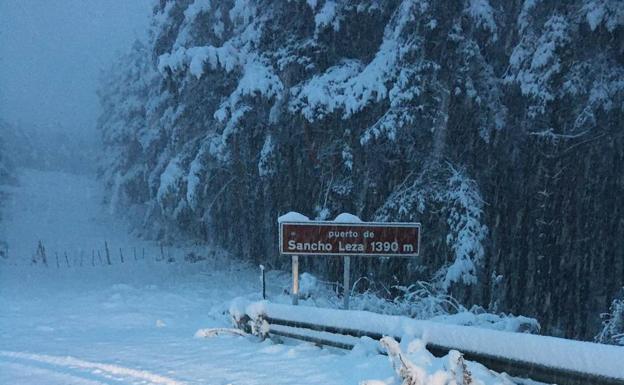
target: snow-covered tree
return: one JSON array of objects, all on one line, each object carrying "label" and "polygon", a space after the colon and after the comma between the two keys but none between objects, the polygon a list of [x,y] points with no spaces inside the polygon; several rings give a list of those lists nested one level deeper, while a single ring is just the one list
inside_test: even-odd
[{"label": "snow-covered tree", "polygon": [[[164,240],[182,236],[219,244],[246,258],[278,265],[287,262],[276,253],[277,216],[292,209],[323,220],[346,210],[368,220],[423,222],[422,258],[413,261],[389,260],[355,261],[353,271],[407,283],[427,279],[471,302],[496,304],[497,310],[539,317],[545,331],[588,338],[596,333],[594,316],[620,284],[624,263],[616,251],[624,248],[624,224],[619,220],[624,201],[624,141],[620,122],[624,119],[623,12],[618,0],[576,0],[563,2],[483,0],[440,2],[421,0],[329,0],[307,1],[229,0],[160,0],[155,7],[148,40],[137,44],[104,76],[101,96],[103,111],[99,124],[108,153],[102,161],[102,177],[108,188],[110,205],[136,218],[139,231]],[[308,262],[320,274],[335,278],[341,273],[335,260],[318,259]]]}]

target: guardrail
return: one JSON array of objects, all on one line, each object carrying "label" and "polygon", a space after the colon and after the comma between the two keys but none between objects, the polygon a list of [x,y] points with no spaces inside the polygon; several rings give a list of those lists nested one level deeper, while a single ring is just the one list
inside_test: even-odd
[{"label": "guardrail", "polygon": [[230,311],[238,326],[263,337],[274,335],[342,349],[352,349],[363,336],[378,340],[385,336],[391,336],[398,340],[405,336],[424,339],[429,352],[439,357],[446,355],[451,350],[457,350],[464,354],[465,359],[478,362],[492,370],[506,373],[512,377],[525,378],[546,383],[564,385],[624,385],[624,348],[612,346],[545,336],[508,332],[415,320],[404,317],[383,315],[369,312],[327,309],[257,302],[233,304]]}]

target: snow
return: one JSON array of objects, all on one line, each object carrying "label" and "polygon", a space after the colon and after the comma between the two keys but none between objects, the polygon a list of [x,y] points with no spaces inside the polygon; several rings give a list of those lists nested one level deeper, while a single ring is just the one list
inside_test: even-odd
[{"label": "snow", "polygon": [[212,0],[196,0],[190,4],[184,12],[185,18],[191,20],[201,13],[209,11],[211,8],[211,4]]},{"label": "snow", "polygon": [[179,259],[177,263],[156,262],[153,252],[136,261],[129,257],[123,265],[116,259],[113,265],[44,267],[27,263],[38,239],[42,239],[51,250],[56,248],[72,250],[106,239],[113,245],[132,245],[140,242],[126,233],[124,224],[109,216],[101,205],[101,192],[92,177],[55,172],[20,170],[19,186],[13,189],[7,217],[0,230],[11,241],[9,261],[0,258],[0,384],[55,385],[157,384],[161,385],[238,384],[283,384],[322,385],[355,384],[383,373],[391,377],[391,369],[383,356],[356,358],[305,344],[278,345],[249,336],[233,336],[225,330],[231,326],[227,313],[229,299],[241,296],[251,302],[261,298],[256,269],[205,248],[193,249],[213,256],[193,264]]},{"label": "snow", "polygon": [[[537,105],[528,112],[533,116],[538,112],[542,112],[545,103],[554,99],[557,91],[551,85],[551,79],[561,72],[561,62],[557,50],[570,41],[568,21],[562,16],[554,13],[544,24],[542,34],[538,37],[528,33],[514,49],[509,59],[510,67],[504,79],[508,83],[514,82],[518,84],[523,95],[531,96],[537,101]],[[531,6],[531,2],[524,5]]]},{"label": "snow", "polygon": [[472,326],[510,332],[526,331],[535,330],[539,330],[540,326],[535,319],[521,316],[503,317],[489,313],[482,313],[478,314],[468,311],[462,311],[454,314],[433,316],[430,320],[436,322],[459,325]]},{"label": "snow", "polygon": [[410,2],[402,2],[400,6],[395,12],[397,22],[388,24],[384,32],[384,38],[377,52],[372,60],[365,64],[357,60],[345,60],[337,66],[333,66],[320,75],[315,76],[304,84],[291,88],[292,99],[289,104],[290,112],[300,112],[308,121],[312,122],[323,119],[328,115],[337,111],[342,111],[342,119],[347,119],[361,111],[370,104],[380,102],[388,96],[388,84],[396,83],[396,76],[400,71],[399,60],[409,51],[402,46],[401,34],[411,19],[412,8],[419,6]]},{"label": "snow", "polygon": [[317,0],[306,0],[306,2],[311,9],[314,10],[316,9],[317,5]]},{"label": "snow", "polygon": [[175,70],[179,70],[188,65],[189,72],[198,79],[204,74],[204,66],[207,62],[211,69],[223,68],[227,72],[233,71],[240,63],[239,53],[231,44],[225,44],[220,47],[204,46],[185,48],[181,47],[170,53],[164,53],[158,59],[158,70],[161,74],[165,74],[166,69]]},{"label": "snow", "polygon": [[335,1],[327,0],[322,7],[315,16],[315,21],[316,29],[317,33],[322,28],[331,24],[336,32],[339,28],[339,24],[336,19],[336,5]]},{"label": "snow", "polygon": [[[162,384],[285,384],[320,385],[355,384],[380,375],[391,376],[391,369],[384,356],[353,357],[307,344],[291,343],[280,345],[250,337],[229,335],[222,330],[229,326],[223,301],[238,294],[257,299],[259,295],[254,272],[223,260],[224,265],[189,265],[181,272],[171,265],[142,266],[123,275],[121,269],[97,268],[80,280],[80,273],[40,269],[30,270],[31,280],[7,279],[5,269],[0,283],[2,312],[0,316],[0,383],[19,383],[25,385]],[[165,320],[166,326],[159,328],[154,325],[157,319]]]},{"label": "snow", "polygon": [[258,163],[258,171],[259,175],[265,177],[269,176],[273,176],[276,172],[273,162],[274,162],[274,155],[275,147],[272,136],[270,134],[265,137],[265,140],[263,146],[260,152],[260,155]]},{"label": "snow", "polygon": [[170,378],[148,372],[149,371],[131,369],[115,365],[93,362],[77,359],[69,356],[65,357],[59,357],[47,355],[0,351],[0,357],[30,361],[64,367],[68,367],[91,370],[95,370],[115,376],[129,377],[133,379],[140,380],[155,384],[172,385],[183,385],[184,382],[174,380]]},{"label": "snow", "polygon": [[311,220],[306,216],[302,214],[295,212],[291,211],[283,215],[278,218],[278,223],[287,222],[306,222]]},{"label": "snow", "polygon": [[240,19],[241,24],[249,24],[251,19],[254,15],[255,11],[255,8],[252,2],[248,0],[235,0],[234,5],[229,12],[230,21],[235,22]]},{"label": "snow", "polygon": [[[411,106],[406,108],[421,93],[423,85],[421,74],[435,68],[435,63],[423,63],[415,67],[405,65],[403,59],[411,53],[417,51],[418,39],[412,39],[414,15],[424,16],[428,8],[428,2],[402,1],[384,29],[383,39],[371,61],[365,62],[355,59],[344,59],[322,72],[305,81],[290,88],[289,111],[294,114],[300,114],[311,123],[325,119],[334,114],[345,120],[375,104],[380,104],[386,99],[391,107],[374,125],[365,130],[361,137],[361,143],[366,144],[383,134],[391,140],[396,140],[398,126],[408,123],[413,123],[419,112]],[[332,2],[328,1],[315,17],[320,26],[330,21],[336,30],[339,26]],[[351,165],[347,160],[344,165],[349,169]],[[405,113],[409,110],[414,110],[414,115]]]},{"label": "snow", "polygon": [[[285,222],[306,222],[311,220],[308,217],[302,214],[295,212],[291,212],[283,215],[278,218],[278,223]],[[358,217],[349,213],[340,213],[334,220],[334,222],[345,223],[360,223],[363,221]]]},{"label": "snow", "polygon": [[207,150],[205,145],[203,145],[198,152],[195,158],[190,165],[188,174],[186,178],[187,180],[187,184],[186,199],[191,208],[196,209],[199,202],[198,201],[199,189],[201,185],[201,177],[203,170],[203,161],[202,157]]},{"label": "snow", "polygon": [[316,294],[319,289],[318,279],[313,275],[309,273],[305,272],[300,274],[299,281],[299,294],[304,297],[310,296]]},{"label": "snow", "polygon": [[531,11],[537,4],[541,0],[525,0],[522,6],[521,12],[518,17],[518,22],[517,22],[519,27],[520,33],[524,32],[524,31],[529,24],[529,16]]},{"label": "snow", "polygon": [[347,223],[359,223],[363,221],[358,217],[352,214],[348,213],[340,213],[334,220],[334,222]]},{"label": "snow", "polygon": [[615,346],[520,333],[513,333],[410,319],[406,317],[382,315],[364,311],[349,311],[330,309],[322,309],[303,306],[296,307],[263,301],[251,304],[247,308],[247,314],[252,318],[262,314],[267,314],[274,318],[310,323],[315,323],[338,328],[354,329],[391,336],[402,337],[407,336],[409,340],[416,338],[421,339],[425,342],[454,348],[466,352],[479,352],[486,355],[503,356],[510,359],[599,375],[624,380],[624,366],[620,365],[624,348]]},{"label": "snow", "polygon": [[438,272],[441,280],[441,286],[447,291],[454,282],[462,282],[467,285],[476,283],[477,266],[481,263],[485,253],[483,244],[488,232],[487,227],[481,223],[483,204],[476,182],[467,177],[464,172],[451,168],[452,173],[448,181],[444,198],[449,202],[450,210],[447,220],[450,230],[446,241],[453,251],[454,255],[453,261],[450,265],[443,268]]},{"label": "snow", "polygon": [[296,87],[291,91],[296,97],[290,102],[289,109],[294,112],[301,111],[305,118],[311,122],[323,119],[327,114],[331,113],[345,103],[345,93],[344,84],[351,78],[357,75],[362,68],[362,64],[356,60],[347,60],[339,65],[330,68],[320,75],[315,75],[312,79],[302,86]]},{"label": "snow", "polygon": [[445,357],[437,358],[427,351],[424,342],[418,339],[410,341],[409,344],[398,343],[391,337],[383,337],[380,342],[393,364],[397,377],[403,380],[403,384],[422,384],[437,385],[478,383],[479,384],[499,384],[510,385],[515,384],[507,376],[488,371],[485,367],[477,363],[465,361],[460,352],[452,350]]},{"label": "snow", "polygon": [[[391,336],[407,336],[396,352],[433,383],[457,370],[458,352],[439,359],[419,347],[426,342],[452,344],[468,351],[477,350],[493,354],[504,351],[516,358],[592,371],[611,376],[624,376],[623,369],[616,364],[623,348],[530,335],[464,327],[448,324],[454,322],[482,322],[478,316],[462,314],[432,322],[360,311],[351,312],[260,302],[260,288],[256,268],[238,262],[230,256],[194,245],[190,250],[208,256],[205,260],[190,264],[179,256],[189,254],[181,245],[171,250],[178,263],[158,262],[158,252],[126,233],[124,224],[109,216],[100,204],[101,192],[92,178],[58,172],[20,170],[19,186],[13,188],[7,219],[0,230],[10,242],[9,260],[0,261],[0,383],[65,385],[142,384],[192,385],[205,383],[326,385],[367,383],[388,384],[400,383],[387,358],[378,354],[381,347],[373,340],[344,337],[344,341],[356,346],[353,351],[345,354],[332,349],[321,349],[310,344],[291,341],[278,345],[232,330],[228,312],[239,319],[245,314],[255,317],[268,311],[271,315],[309,322],[321,321],[337,326],[381,330]],[[50,251],[67,249],[70,253],[106,240],[113,246],[141,244],[149,249],[147,255],[137,260],[128,256],[122,265],[117,258],[112,265],[90,264],[55,267],[29,264],[33,249],[40,238]],[[504,377],[491,373],[476,363],[466,362],[475,379],[485,384],[506,384]],[[302,288],[310,295],[320,295],[323,289],[314,276],[304,273],[301,278]],[[281,288],[269,285],[269,296],[282,301],[290,300]],[[291,212],[281,217],[279,221],[308,221],[302,214]],[[340,214],[336,220],[360,221],[352,214]],[[503,323],[496,328],[507,330]]]},{"label": "snow", "polygon": [[589,24],[592,31],[596,30],[596,29],[600,24],[604,18],[605,12],[604,8],[600,6],[594,6],[588,11],[586,16],[588,24]]},{"label": "snow", "polygon": [[173,158],[169,163],[162,174],[160,176],[160,182],[157,194],[157,199],[160,203],[166,198],[167,194],[174,192],[178,190],[178,184],[184,176],[184,172],[183,169],[179,163],[179,159]]},{"label": "snow", "polygon": [[[222,110],[227,108],[231,111],[232,117],[235,113],[237,104],[239,104],[243,96],[253,96],[256,94],[269,98],[276,96],[283,90],[283,85],[268,63],[256,56],[249,56],[245,62],[243,70],[243,75],[240,79],[237,87],[232,93],[224,104],[219,108]],[[215,113],[215,117],[220,116]],[[223,116],[221,112],[218,113]]]},{"label": "snow", "polygon": [[497,40],[496,34],[497,28],[494,18],[494,11],[491,6],[488,0],[471,0],[468,8],[468,12],[472,18],[476,21],[477,26],[482,27],[490,31],[493,35],[492,39],[495,41]]}]

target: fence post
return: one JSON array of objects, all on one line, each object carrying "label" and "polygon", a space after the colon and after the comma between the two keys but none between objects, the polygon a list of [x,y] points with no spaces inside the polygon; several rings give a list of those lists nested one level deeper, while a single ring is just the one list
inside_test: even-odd
[{"label": "fence post", "polygon": [[105,252],[108,265],[111,265],[110,252],[108,246],[107,241],[105,241]]},{"label": "fence post", "polygon": [[43,263],[46,267],[48,267],[47,258],[45,248],[41,240],[39,240],[38,244],[37,251],[34,257],[33,256],[32,264],[36,264],[37,262],[37,256],[40,257]]}]

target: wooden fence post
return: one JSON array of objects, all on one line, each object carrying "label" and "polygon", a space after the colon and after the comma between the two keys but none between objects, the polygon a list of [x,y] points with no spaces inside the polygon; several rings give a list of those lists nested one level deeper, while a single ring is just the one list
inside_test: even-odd
[{"label": "wooden fence post", "polygon": [[105,252],[106,258],[108,265],[111,265],[110,252],[108,246],[107,241],[105,241]]}]

